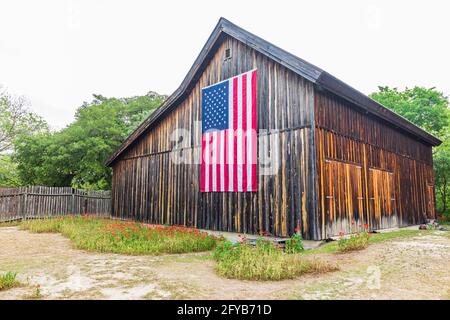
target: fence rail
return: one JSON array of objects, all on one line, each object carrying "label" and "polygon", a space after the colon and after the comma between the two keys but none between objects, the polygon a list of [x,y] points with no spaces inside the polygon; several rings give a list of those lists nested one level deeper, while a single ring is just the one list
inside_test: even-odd
[{"label": "fence rail", "polygon": [[111,191],[96,191],[80,190],[67,187],[59,187],[27,186],[29,187],[9,188],[0,188],[0,222],[31,218],[59,216],[70,214],[95,214],[101,216],[110,216],[111,212]]}]

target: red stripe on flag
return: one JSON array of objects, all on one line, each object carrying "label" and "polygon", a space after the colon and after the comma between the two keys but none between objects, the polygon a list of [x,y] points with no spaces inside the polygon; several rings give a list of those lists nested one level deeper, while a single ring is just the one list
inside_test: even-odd
[{"label": "red stripe on flag", "polygon": [[217,131],[216,134],[216,163],[216,191],[222,191],[221,188],[221,179],[220,175],[221,171],[220,164],[221,166],[221,158],[220,158],[222,150],[221,145],[221,131]]},{"label": "red stripe on flag", "polygon": [[209,171],[209,179],[208,183],[209,187],[209,192],[212,192],[212,183],[213,179],[212,174],[213,167],[212,162],[212,158],[211,154],[213,145],[212,142],[213,135],[211,132],[208,137],[208,141],[207,142],[209,146],[208,159],[208,166],[207,170]]},{"label": "red stripe on flag", "polygon": [[238,77],[233,78],[233,143],[234,151],[233,156],[234,154],[233,165],[233,190],[231,191],[237,192],[238,190],[238,176],[237,153],[237,140],[236,131],[238,128]]},{"label": "red stripe on flag", "polygon": [[228,131],[230,131],[226,129],[225,131],[224,129],[224,144],[223,148],[224,152],[224,190],[222,191],[229,191],[229,180],[228,173],[229,175],[228,162]]},{"label": "red stripe on flag", "polygon": [[252,76],[252,107],[251,105],[252,111],[252,159],[252,191],[257,191],[257,145],[258,141],[257,136],[257,126],[258,128],[257,119],[257,97],[256,93],[257,87],[257,70],[254,70]]},{"label": "red stripe on flag", "polygon": [[242,187],[243,185],[242,191],[247,191],[247,154],[246,150],[247,146],[247,73],[242,76],[242,98],[241,96],[242,102],[242,131],[243,135],[242,140],[243,138],[242,145],[242,155],[243,163],[241,164],[243,173],[242,178]]},{"label": "red stripe on flag", "polygon": [[200,190],[201,192],[205,192],[205,160],[204,156],[206,143],[205,142],[205,136],[206,135],[202,134],[202,142],[201,161],[201,175],[200,186]]}]

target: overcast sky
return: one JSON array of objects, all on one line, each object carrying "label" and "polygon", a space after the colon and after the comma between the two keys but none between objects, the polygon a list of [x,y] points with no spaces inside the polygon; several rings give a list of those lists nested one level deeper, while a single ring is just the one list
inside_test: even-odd
[{"label": "overcast sky", "polygon": [[419,85],[436,88],[450,95],[450,6],[448,1],[307,1],[257,0],[197,1],[69,0],[41,1],[0,0],[0,83],[11,92],[28,97],[33,110],[44,117],[54,129],[62,128],[72,121],[75,110],[85,101],[90,101],[92,93],[118,97],[142,95],[150,90],[170,95],[181,82],[221,16],[296,55],[322,68],[366,94],[375,91],[379,84],[400,87]]}]

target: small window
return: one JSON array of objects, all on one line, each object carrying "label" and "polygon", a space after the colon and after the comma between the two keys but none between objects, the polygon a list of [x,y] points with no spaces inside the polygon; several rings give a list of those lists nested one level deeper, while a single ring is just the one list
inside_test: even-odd
[{"label": "small window", "polygon": [[231,58],[231,49],[229,48],[225,50],[225,60],[227,60]]}]

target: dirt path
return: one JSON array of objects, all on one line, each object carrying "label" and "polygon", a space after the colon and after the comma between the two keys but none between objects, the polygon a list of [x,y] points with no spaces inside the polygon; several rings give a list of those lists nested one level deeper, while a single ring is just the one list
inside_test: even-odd
[{"label": "dirt path", "polygon": [[24,286],[0,292],[0,299],[24,299],[32,294],[37,284],[41,286],[43,299],[264,299],[427,299],[450,299],[450,232],[428,231],[419,237],[399,239],[372,245],[366,250],[354,253],[321,255],[321,258],[336,261],[340,267],[340,271],[319,275],[307,275],[296,279],[277,282],[260,282],[231,280],[218,277],[214,271],[214,262],[209,257],[209,253],[155,256],[129,256],[110,254],[89,253],[72,248],[70,241],[58,234],[33,234],[14,227],[0,228],[0,271],[17,271]]}]

